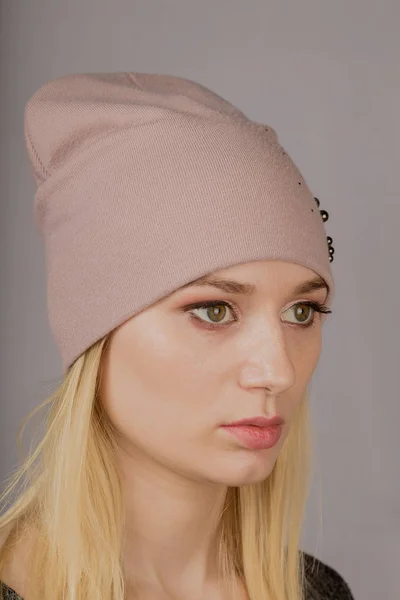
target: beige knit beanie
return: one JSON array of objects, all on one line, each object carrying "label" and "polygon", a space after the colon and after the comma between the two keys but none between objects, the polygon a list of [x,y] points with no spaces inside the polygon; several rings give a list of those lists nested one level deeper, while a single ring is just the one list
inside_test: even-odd
[{"label": "beige knit beanie", "polygon": [[233,105],[199,83],[172,75],[118,72],[105,74],[80,74],[63,77],[45,84],[28,101],[25,111],[26,144],[38,186],[35,202],[35,220],[45,240],[48,284],[47,293],[50,326],[61,355],[65,373],[78,356],[100,338],[143,309],[183,285],[207,273],[245,262],[270,259],[290,261],[312,269],[331,287],[326,306],[330,305],[335,290],[330,265],[334,252],[324,226],[325,215],[295,165],[278,142],[276,133],[270,126],[252,121]]}]

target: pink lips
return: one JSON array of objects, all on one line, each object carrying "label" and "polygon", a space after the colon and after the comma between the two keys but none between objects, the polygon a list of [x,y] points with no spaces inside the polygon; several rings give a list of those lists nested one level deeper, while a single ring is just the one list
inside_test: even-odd
[{"label": "pink lips", "polygon": [[267,449],[275,446],[280,439],[284,422],[282,418],[276,416],[270,419],[263,417],[255,417],[243,419],[221,427],[234,436],[245,445],[248,449]]},{"label": "pink lips", "polygon": [[250,418],[246,418],[227,424],[227,426],[235,426],[248,425],[252,425],[260,427],[267,427],[277,425],[283,425],[284,421],[281,417],[277,416],[269,419],[261,416],[258,416]]}]

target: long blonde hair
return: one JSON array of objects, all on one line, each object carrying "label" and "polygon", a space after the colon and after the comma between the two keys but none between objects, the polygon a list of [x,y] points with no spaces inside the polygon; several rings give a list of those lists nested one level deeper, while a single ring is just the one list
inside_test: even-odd
[{"label": "long blonde hair", "polygon": [[[23,482],[23,491],[0,518],[0,533],[10,526],[10,532],[0,552],[0,573],[13,546],[27,531],[35,532],[29,564],[23,566],[29,572],[30,600],[123,600],[126,594],[122,561],[122,542],[124,530],[124,515],[121,481],[114,458],[115,442],[113,428],[98,399],[103,351],[109,338],[108,334],[84,353],[76,360],[54,392],[24,420],[18,436],[18,443],[27,423],[38,410],[49,406],[44,435],[11,478],[0,499],[1,504],[6,501],[19,483]],[[220,564],[226,582],[238,577],[242,581],[250,600],[304,600],[304,558],[299,546],[303,517],[309,489],[311,449],[309,410],[309,395],[307,390],[270,476],[261,483],[229,488],[220,521]]]}]

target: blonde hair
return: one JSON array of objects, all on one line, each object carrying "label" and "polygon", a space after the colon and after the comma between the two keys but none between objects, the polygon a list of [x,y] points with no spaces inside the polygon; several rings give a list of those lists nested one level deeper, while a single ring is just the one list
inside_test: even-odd
[{"label": "blonde hair", "polygon": [[[50,405],[45,431],[41,439],[12,477],[0,499],[3,504],[21,481],[25,488],[0,518],[0,533],[10,526],[10,532],[0,552],[0,573],[13,546],[26,532],[35,531],[29,564],[23,566],[29,572],[30,600],[121,600],[126,596],[122,561],[122,542],[124,531],[124,513],[121,481],[114,458],[115,441],[113,428],[98,399],[103,351],[110,337],[106,336],[90,348],[75,361],[54,393],[26,417],[18,436],[18,443],[28,420],[39,410]],[[304,600],[304,556],[299,550],[302,523],[309,488],[311,447],[308,394],[307,390],[270,476],[261,483],[229,488],[220,521],[220,564],[226,583],[237,578],[242,581],[250,600]]]}]

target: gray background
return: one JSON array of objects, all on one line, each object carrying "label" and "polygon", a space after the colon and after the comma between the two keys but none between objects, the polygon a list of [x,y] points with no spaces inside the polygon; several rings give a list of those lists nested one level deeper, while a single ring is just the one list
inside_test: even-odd
[{"label": "gray background", "polygon": [[[394,600],[400,597],[400,451],[398,435],[400,421],[399,366],[399,189],[400,87],[399,72],[400,4],[394,0],[277,1],[243,1],[67,0],[10,0],[1,3],[1,111],[0,354],[0,482],[8,475],[18,459],[15,438],[22,417],[44,399],[61,375],[61,365],[46,319],[44,248],[31,218],[35,186],[27,163],[23,135],[23,108],[30,95],[47,80],[75,72],[125,70],[169,73],[194,79],[227,98],[254,119],[272,125],[330,216],[325,229],[333,237],[336,253],[333,268],[337,289],[333,311],[325,326],[323,352],[311,386],[317,461],[304,529],[303,547],[338,569],[351,586],[357,600]],[[322,501],[322,531],[318,510]]]}]

